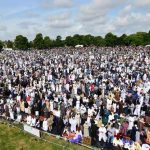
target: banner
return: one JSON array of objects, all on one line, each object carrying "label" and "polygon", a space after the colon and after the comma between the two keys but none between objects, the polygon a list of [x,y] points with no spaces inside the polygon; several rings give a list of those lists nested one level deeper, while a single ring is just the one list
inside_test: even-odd
[{"label": "banner", "polygon": [[37,129],[32,127],[25,124],[24,125],[24,131],[28,132],[38,137],[40,137],[40,130]]}]

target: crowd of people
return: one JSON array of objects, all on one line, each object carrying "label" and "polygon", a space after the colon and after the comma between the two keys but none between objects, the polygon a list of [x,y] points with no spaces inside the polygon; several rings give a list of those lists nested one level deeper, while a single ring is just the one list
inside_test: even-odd
[{"label": "crowd of people", "polygon": [[142,150],[149,150],[150,138],[150,50],[144,47],[141,46],[137,47],[97,47],[75,48],[60,48],[48,50],[12,51],[1,51],[0,70],[0,115],[6,118],[20,122],[24,122],[33,127],[64,137],[74,144],[80,142],[86,138],[90,138],[92,146],[96,146],[101,148],[105,148],[109,145],[116,148],[122,147],[123,149]]}]

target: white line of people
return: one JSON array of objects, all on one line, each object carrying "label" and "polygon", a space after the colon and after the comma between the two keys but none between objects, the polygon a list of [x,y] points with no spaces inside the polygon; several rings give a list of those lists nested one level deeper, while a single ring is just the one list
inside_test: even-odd
[{"label": "white line of people", "polygon": [[[113,48],[109,47],[88,47],[84,48],[60,48],[48,50],[36,51],[38,50],[26,51],[1,51],[0,70],[0,95],[1,99],[0,104],[0,112],[4,117],[21,122],[25,122],[29,125],[58,135],[65,136],[72,142],[80,142],[85,137],[90,137],[92,146],[96,146],[104,148],[109,145],[117,147],[119,145],[125,149],[144,150],[150,149],[149,145],[150,141],[150,51],[144,47],[117,47]],[[75,136],[71,136],[72,132]]]}]

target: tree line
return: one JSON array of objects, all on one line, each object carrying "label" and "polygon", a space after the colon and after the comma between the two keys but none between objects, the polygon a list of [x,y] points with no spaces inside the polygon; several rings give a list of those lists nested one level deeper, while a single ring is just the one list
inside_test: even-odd
[{"label": "tree line", "polygon": [[136,32],[138,33],[128,35],[124,34],[120,36],[118,36],[112,33],[111,32],[106,34],[105,37],[99,36],[93,36],[89,34],[87,35],[82,35],[76,34],[73,36],[68,36],[63,40],[61,36],[57,36],[56,39],[52,39],[48,36],[42,37],[44,36],[40,33],[38,33],[35,37],[33,41],[29,41],[28,38],[21,35],[16,36],[15,40],[13,41],[10,40],[6,41],[0,41],[0,49],[2,49],[4,47],[22,50],[35,49],[40,49],[38,50],[44,49],[48,49],[56,47],[72,46],[74,47],[75,45],[94,46],[108,46],[112,47],[119,46],[128,46],[132,45],[133,46],[146,45],[150,44],[150,31],[148,32]]}]

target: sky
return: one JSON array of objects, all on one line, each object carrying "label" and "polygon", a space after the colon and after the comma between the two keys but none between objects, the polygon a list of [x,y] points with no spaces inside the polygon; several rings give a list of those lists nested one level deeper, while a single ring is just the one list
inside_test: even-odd
[{"label": "sky", "polygon": [[119,36],[124,33],[131,34],[139,31],[144,32],[148,32],[150,29],[150,0],[0,0],[0,40],[11,40],[15,39],[16,35],[22,35],[28,37],[29,40],[33,40],[37,33],[41,33],[45,36],[50,36],[53,40],[58,34],[64,38],[71,35],[78,34],[86,35],[87,34],[91,34],[97,36],[103,36],[109,32],[111,32]]}]

